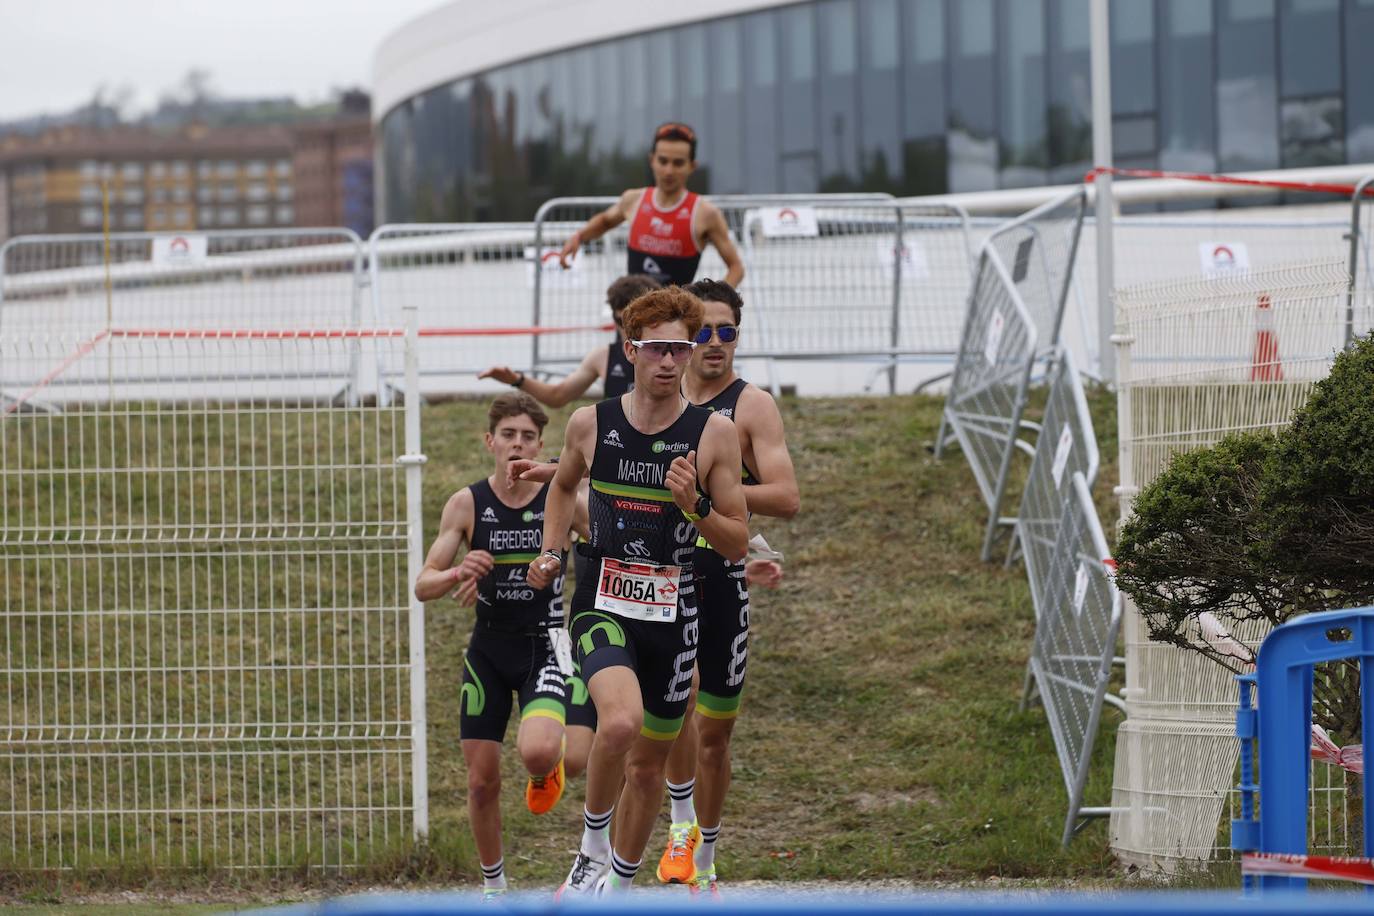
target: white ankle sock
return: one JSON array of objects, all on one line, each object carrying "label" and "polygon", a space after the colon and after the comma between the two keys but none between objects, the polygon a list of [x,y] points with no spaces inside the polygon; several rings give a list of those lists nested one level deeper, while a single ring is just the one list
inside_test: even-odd
[{"label": "white ankle sock", "polygon": [[714,862],[715,845],[720,832],[720,825],[712,827],[701,826],[701,840],[694,853],[694,863],[698,872],[707,872],[713,868]]},{"label": "white ankle sock", "polygon": [[581,844],[581,852],[601,861],[606,861],[610,853],[609,827],[612,815],[611,810],[595,815],[584,807],[584,832]]},{"label": "white ankle sock", "polygon": [[671,822],[676,823],[690,823],[695,820],[693,797],[695,778],[679,785],[668,781],[667,786],[670,797],[671,807]]}]

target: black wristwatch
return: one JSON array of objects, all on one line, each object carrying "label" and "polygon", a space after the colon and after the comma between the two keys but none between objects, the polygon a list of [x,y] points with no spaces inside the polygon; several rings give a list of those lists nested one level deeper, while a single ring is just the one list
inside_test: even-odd
[{"label": "black wristwatch", "polygon": [[687,519],[693,522],[699,521],[711,513],[712,503],[710,497],[706,495],[701,495],[697,501],[694,512],[684,514]]}]

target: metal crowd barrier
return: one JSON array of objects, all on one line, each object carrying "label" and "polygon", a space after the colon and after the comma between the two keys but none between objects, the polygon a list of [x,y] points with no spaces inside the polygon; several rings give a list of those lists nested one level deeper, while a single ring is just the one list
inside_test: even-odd
[{"label": "metal crowd barrier", "polygon": [[1045,576],[1063,505],[1068,499],[1068,484],[1073,472],[1081,472],[1090,487],[1095,483],[1099,464],[1099,453],[1091,417],[1080,377],[1072,353],[1061,347],[1055,351],[1046,380],[1047,402],[1041,425],[1042,430],[1023,491],[1007,559],[1008,566],[1019,551],[1025,563],[1037,616],[1041,606],[1040,596],[1045,587]]},{"label": "metal crowd barrier", "polygon": [[[819,195],[811,196],[726,196],[709,198],[723,214],[744,263],[745,322],[740,358],[872,360],[890,368],[902,357],[954,355],[970,276],[967,215],[956,207],[900,205],[886,196]],[[598,294],[625,271],[628,222],[582,247],[571,269],[560,268],[556,255],[569,236],[616,198],[554,198],[541,207],[534,220],[541,268],[535,275],[535,323],[544,326],[589,326],[605,315]],[[535,340],[532,361],[535,368],[575,362],[605,338],[589,334]],[[704,252],[698,276],[720,278],[726,269],[713,247]]]},{"label": "metal crowd barrier", "polygon": [[[532,292],[535,267],[533,225],[529,223],[482,223],[448,224],[389,224],[375,229],[368,240],[371,305],[378,326],[400,327],[407,309],[415,309],[421,327],[438,333],[444,329],[491,330],[532,327]],[[494,364],[528,366],[530,344],[527,335],[484,336],[478,348],[460,334],[431,333],[419,339],[419,375],[433,377],[472,375]],[[396,365],[378,367],[383,387],[394,383],[403,367]],[[605,301],[600,292],[588,291],[593,301]]]},{"label": "metal crowd barrier", "polygon": [[1110,808],[1084,806],[1083,797],[1103,704],[1109,701],[1107,691],[1121,618],[1121,599],[1114,582],[1109,552],[1085,476],[1076,470],[1068,484],[1071,491],[1063,502],[1055,542],[1048,558],[1030,665],[1050,725],[1070,801],[1062,839],[1065,846],[1082,825],[1081,819],[1108,816]]},{"label": "metal crowd barrier", "polygon": [[993,247],[985,245],[970,301],[962,341],[936,441],[936,458],[942,457],[944,446],[956,440],[967,459],[989,513],[983,548],[983,560],[989,559],[993,537],[998,526],[1012,521],[1001,516],[1011,461],[1017,449],[1033,454],[1032,446],[1019,438],[1032,369],[1038,357],[1036,326],[1008,270]]},{"label": "metal crowd barrier", "polygon": [[1048,202],[1002,225],[991,234],[985,243],[997,250],[1002,261],[1007,266],[1037,328],[1037,349],[1043,352],[1058,344],[1066,304],[1070,289],[1086,205],[1086,189],[1079,188],[1061,197]]},{"label": "metal crowd barrier", "polygon": [[[1022,421],[1033,366],[1058,343],[1084,212],[1084,192],[1077,189],[997,228],[984,242],[980,271],[968,304],[960,348],[936,443],[936,457],[942,457],[945,446],[957,439],[966,454],[990,513],[984,539],[983,560],[989,560],[998,527],[1014,523],[1015,518],[1000,515],[1013,456],[1018,449],[1033,455],[1033,446],[1019,438],[1023,430],[1036,431],[1038,426]],[[1014,333],[1016,347],[1008,359],[999,355],[1007,325],[1007,312],[996,303],[981,301],[986,297],[1004,298],[1010,290],[1027,323],[1023,340]],[[992,264],[1001,282],[988,273]]]}]

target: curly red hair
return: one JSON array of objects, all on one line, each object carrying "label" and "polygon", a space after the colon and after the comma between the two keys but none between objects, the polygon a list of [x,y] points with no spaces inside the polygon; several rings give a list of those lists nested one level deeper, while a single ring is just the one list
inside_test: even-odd
[{"label": "curly red hair", "polygon": [[684,288],[674,286],[647,292],[633,300],[620,316],[628,339],[640,339],[644,329],[651,326],[678,321],[683,322],[686,326],[687,339],[693,339],[704,321],[704,308],[700,300]]}]

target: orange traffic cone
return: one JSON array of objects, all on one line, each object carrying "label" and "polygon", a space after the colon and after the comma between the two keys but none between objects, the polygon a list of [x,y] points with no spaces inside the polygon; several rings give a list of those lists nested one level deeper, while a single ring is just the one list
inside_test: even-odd
[{"label": "orange traffic cone", "polygon": [[1258,297],[1256,316],[1256,333],[1250,381],[1283,381],[1283,374],[1280,358],[1277,334],[1274,328],[1274,319],[1271,297],[1266,292]]}]

